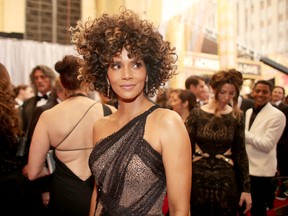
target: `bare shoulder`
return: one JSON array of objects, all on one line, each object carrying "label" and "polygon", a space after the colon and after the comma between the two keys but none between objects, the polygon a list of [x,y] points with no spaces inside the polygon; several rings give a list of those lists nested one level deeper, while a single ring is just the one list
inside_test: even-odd
[{"label": "bare shoulder", "polygon": [[180,124],[183,124],[183,122],[181,118],[178,113],[175,112],[175,111],[163,108],[159,108],[155,110],[151,115],[150,121],[157,127],[159,126],[165,130],[172,127],[173,128]]},{"label": "bare shoulder", "polygon": [[94,143],[95,143],[103,138],[109,136],[112,132],[113,134],[114,127],[113,129],[114,123],[113,125],[114,119],[114,113],[111,114],[107,116],[104,116],[96,120],[93,127],[93,131]]}]

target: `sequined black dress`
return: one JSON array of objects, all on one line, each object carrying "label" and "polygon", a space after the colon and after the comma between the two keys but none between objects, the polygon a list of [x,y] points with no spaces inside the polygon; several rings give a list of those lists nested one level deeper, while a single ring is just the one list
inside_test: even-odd
[{"label": "sequined black dress", "polygon": [[[250,184],[248,166],[248,160],[245,147],[244,138],[244,126],[243,117],[240,122],[233,118],[232,113],[223,115],[221,117],[217,117],[198,108],[192,110],[186,122],[186,126],[188,130],[193,150],[193,155],[197,154],[195,150],[196,143],[202,152],[207,154],[199,160],[193,162],[192,182],[191,205],[192,216],[210,216],[214,215],[229,216],[237,215],[238,204],[241,192],[250,192]],[[215,156],[224,155],[230,148],[232,152],[231,156],[226,155],[223,159]],[[234,167],[226,161],[230,158],[234,161]]]},{"label": "sequined black dress", "polygon": [[153,149],[147,141],[143,138],[146,120],[147,116],[158,107],[154,106],[147,111],[136,117],[118,131],[98,142],[92,152],[89,159],[89,165],[95,178],[98,191],[98,197],[95,215],[110,216],[131,216],[162,215],[162,206],[166,190],[166,181],[164,168],[161,155]]}]

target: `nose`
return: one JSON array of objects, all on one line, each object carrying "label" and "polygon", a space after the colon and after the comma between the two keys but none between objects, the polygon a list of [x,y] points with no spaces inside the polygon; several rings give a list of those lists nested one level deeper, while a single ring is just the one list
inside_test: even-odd
[{"label": "nose", "polygon": [[122,75],[122,79],[129,79],[133,76],[132,75],[131,71],[129,67],[125,67],[123,70]]},{"label": "nose", "polygon": [[225,99],[227,100],[231,100],[232,96],[228,93],[225,94]]}]

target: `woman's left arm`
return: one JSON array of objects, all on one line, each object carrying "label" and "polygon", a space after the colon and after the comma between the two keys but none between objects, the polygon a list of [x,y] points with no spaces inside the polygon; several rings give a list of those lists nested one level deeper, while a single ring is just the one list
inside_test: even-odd
[{"label": "woman's left arm", "polygon": [[175,216],[188,216],[190,209],[190,200],[192,176],[192,157],[191,146],[188,133],[184,124],[178,113],[170,112],[165,115],[165,120],[163,120],[162,125],[165,125],[161,128],[164,130],[160,137],[162,149],[162,153],[166,176],[167,184],[167,189],[169,209],[169,214]]},{"label": "woman's left arm", "polygon": [[245,143],[244,120],[242,117],[241,120],[237,126],[234,137],[234,140],[232,146],[233,161],[235,166],[236,174],[237,177],[239,182],[240,182],[239,186],[240,186],[239,190],[241,191],[241,194],[239,202],[239,206],[243,207],[244,203],[245,205],[244,213],[247,213],[251,208],[252,200],[250,192],[250,183],[248,157],[246,152]]},{"label": "woman's left arm", "polygon": [[27,171],[28,177],[31,181],[32,180],[45,176],[49,175],[49,172],[45,165],[46,157],[48,152],[50,148],[50,140],[48,134],[47,123],[45,123],[45,111],[40,117],[35,128],[32,138],[31,145],[30,145],[28,162]]}]

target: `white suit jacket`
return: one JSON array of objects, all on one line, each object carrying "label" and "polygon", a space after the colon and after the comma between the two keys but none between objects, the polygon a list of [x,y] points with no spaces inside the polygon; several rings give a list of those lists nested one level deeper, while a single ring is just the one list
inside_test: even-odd
[{"label": "white suit jacket", "polygon": [[249,171],[250,175],[254,176],[269,177],[274,177],[277,171],[277,166],[276,149],[277,143],[281,136],[283,131],[286,124],[286,117],[281,111],[274,107],[269,103],[267,103],[258,114],[255,119],[250,129],[248,129],[251,116],[253,109],[251,108],[246,111],[245,119],[245,142],[249,163]]}]

